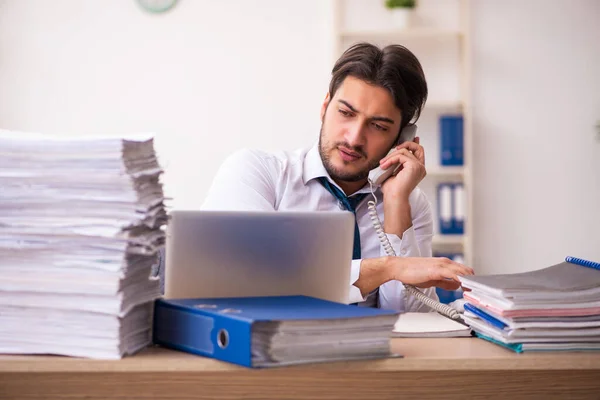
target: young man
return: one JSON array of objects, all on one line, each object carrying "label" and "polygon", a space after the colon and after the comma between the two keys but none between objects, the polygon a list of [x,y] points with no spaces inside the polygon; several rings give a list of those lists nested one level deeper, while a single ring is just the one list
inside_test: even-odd
[{"label": "young man", "polygon": [[[347,209],[354,207],[359,237],[355,237],[355,250],[352,262],[349,303],[392,309],[402,312],[431,310],[412,296],[405,296],[402,282],[422,288],[429,297],[437,299],[434,286],[452,290],[459,287],[458,275],[471,275],[472,269],[444,258],[431,258],[431,243],[433,230],[432,211],[425,195],[417,186],[426,175],[424,151],[418,140],[397,145],[399,134],[409,123],[417,120],[427,97],[427,86],[421,65],[414,55],[403,46],[393,45],[382,49],[370,44],[362,43],[349,48],[334,65],[329,89],[321,109],[322,126],[318,143],[311,148],[289,153],[269,154],[259,151],[244,150],[234,153],[223,164],[217,174],[202,209],[218,210],[301,210],[306,211],[339,210],[342,204]],[[379,165],[385,169],[399,162],[402,166],[398,174],[388,179],[375,192],[378,200],[376,208],[384,229],[397,256],[387,256],[375,231],[368,213],[367,202],[372,199],[367,178],[369,171]],[[396,151],[386,156],[394,146]]]}]

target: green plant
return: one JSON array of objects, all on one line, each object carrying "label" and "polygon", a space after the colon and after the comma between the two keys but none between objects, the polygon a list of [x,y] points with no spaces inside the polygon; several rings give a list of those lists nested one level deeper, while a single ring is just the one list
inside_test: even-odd
[{"label": "green plant", "polygon": [[400,8],[414,8],[416,5],[416,0],[386,0],[385,2],[385,6],[389,9]]}]

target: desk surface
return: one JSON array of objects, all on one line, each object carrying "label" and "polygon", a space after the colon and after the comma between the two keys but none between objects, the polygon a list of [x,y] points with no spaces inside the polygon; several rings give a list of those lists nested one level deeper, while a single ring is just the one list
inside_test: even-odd
[{"label": "desk surface", "polygon": [[467,394],[489,398],[499,398],[518,393],[519,398],[560,398],[567,394],[572,398],[600,398],[600,352],[564,352],[516,354],[499,346],[474,338],[454,338],[450,339],[393,339],[392,349],[405,357],[379,360],[325,363],[266,369],[250,369],[190,354],[158,348],[149,348],[134,356],[115,361],[93,360],[47,356],[0,356],[0,398],[64,398],[78,395],[93,398],[134,395],[139,398],[278,398],[375,398],[397,398],[400,393],[426,397],[463,398]]},{"label": "desk surface", "polygon": [[[569,352],[525,353],[519,354],[479,339],[469,338],[431,339],[392,339],[392,348],[395,353],[401,354],[405,357],[376,360],[310,364],[281,368],[286,370],[349,371],[405,371],[474,370],[553,370],[568,369],[600,371],[600,352]],[[121,360],[95,360],[49,356],[16,356],[0,355],[0,372],[160,372],[165,371],[204,372],[244,371],[248,368],[190,354],[157,347],[153,347]]]}]

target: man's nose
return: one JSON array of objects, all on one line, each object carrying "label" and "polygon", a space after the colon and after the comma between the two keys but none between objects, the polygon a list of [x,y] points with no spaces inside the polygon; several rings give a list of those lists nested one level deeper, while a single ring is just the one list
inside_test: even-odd
[{"label": "man's nose", "polygon": [[365,129],[362,123],[357,121],[357,122],[350,125],[346,131],[345,135],[345,139],[347,143],[351,146],[355,147],[356,146],[360,146],[364,145],[365,137]]}]

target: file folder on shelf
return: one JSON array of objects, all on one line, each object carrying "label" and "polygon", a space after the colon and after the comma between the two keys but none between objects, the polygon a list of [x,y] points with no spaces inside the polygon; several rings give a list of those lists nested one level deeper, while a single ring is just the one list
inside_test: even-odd
[{"label": "file folder on shelf", "polygon": [[156,300],[153,339],[156,344],[249,367],[267,367],[315,362],[390,357],[390,336],[399,314],[395,311],[346,305],[304,296],[264,297]]},{"label": "file folder on shelf", "polygon": [[464,185],[461,183],[452,184],[452,233],[457,234],[464,234],[465,210],[465,206]]},{"label": "file folder on shelf", "polygon": [[452,184],[448,183],[440,183],[438,186],[438,210],[439,228],[440,234],[450,234],[454,233],[453,225],[452,210]]},{"label": "file folder on shelf", "polygon": [[441,148],[440,149],[440,164],[443,166],[458,166],[464,164],[464,150],[463,127],[463,117],[460,115],[446,115],[440,117],[439,122]]},{"label": "file folder on shelf", "polygon": [[464,234],[464,226],[466,215],[464,185],[461,183],[440,183],[437,188],[438,196],[438,208],[439,228],[440,234],[451,234],[460,235]]}]

